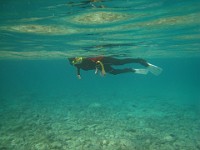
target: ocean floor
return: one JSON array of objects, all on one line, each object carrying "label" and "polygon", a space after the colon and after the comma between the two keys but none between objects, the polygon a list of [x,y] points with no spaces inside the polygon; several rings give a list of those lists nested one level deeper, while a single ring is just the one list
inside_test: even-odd
[{"label": "ocean floor", "polygon": [[50,94],[45,96],[26,92],[26,93],[1,97],[0,103],[0,149],[3,150],[200,150],[200,122],[199,113],[193,109],[193,105],[180,105],[173,103],[173,97],[158,97],[150,95],[142,96],[137,96],[133,99],[125,95],[116,94],[111,97],[104,95],[100,95],[96,97],[78,94],[69,94],[60,95]]}]

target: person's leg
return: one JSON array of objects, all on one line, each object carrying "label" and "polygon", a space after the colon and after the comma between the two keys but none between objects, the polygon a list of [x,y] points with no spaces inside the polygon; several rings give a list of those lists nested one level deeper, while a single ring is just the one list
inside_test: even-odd
[{"label": "person's leg", "polygon": [[102,61],[104,64],[117,65],[122,65],[130,63],[138,63],[146,67],[148,67],[149,66],[146,60],[140,58],[136,58],[135,60],[135,58],[131,58],[119,59],[111,57],[105,57],[105,59],[104,57]]},{"label": "person's leg", "polygon": [[134,73],[135,71],[135,70],[131,68],[117,69],[112,68],[112,70],[108,70],[110,71],[106,72],[114,75],[125,73],[130,73],[130,72]]},{"label": "person's leg", "polygon": [[[135,58],[137,59],[132,58],[120,59],[110,57],[106,57],[102,59],[102,61],[105,66],[109,66],[110,68],[108,72],[110,72],[112,74],[118,74],[122,73],[133,72],[139,74],[147,74],[149,71],[155,75],[159,75],[162,71],[162,68],[159,67],[149,63],[145,60],[140,58]],[[147,68],[145,69],[134,69],[130,68],[120,69],[115,69],[110,66],[111,65],[122,65],[127,64],[129,63],[138,63],[144,66],[145,67]],[[110,71],[111,70],[113,71]]]},{"label": "person's leg", "polygon": [[135,69],[131,68],[117,69],[111,68],[113,69],[108,72],[109,73],[115,75],[125,73],[133,73],[146,75],[148,72],[148,70],[146,69]]}]

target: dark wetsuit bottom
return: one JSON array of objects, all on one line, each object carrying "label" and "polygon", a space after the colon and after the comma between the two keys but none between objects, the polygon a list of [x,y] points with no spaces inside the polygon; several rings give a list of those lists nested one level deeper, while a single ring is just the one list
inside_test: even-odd
[{"label": "dark wetsuit bottom", "polygon": [[149,66],[147,62],[146,61],[146,60],[139,58],[135,58],[137,59],[132,58],[118,59],[110,57],[104,57],[101,61],[104,65],[105,71],[108,73],[115,75],[123,73],[134,72],[135,72],[135,70],[131,68],[117,69],[113,68],[111,65],[122,65],[130,63],[138,63],[145,67],[148,67]]}]

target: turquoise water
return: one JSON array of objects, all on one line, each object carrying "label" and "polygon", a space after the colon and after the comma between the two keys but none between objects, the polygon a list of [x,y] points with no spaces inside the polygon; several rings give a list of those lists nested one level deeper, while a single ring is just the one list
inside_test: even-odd
[{"label": "turquoise water", "polygon": [[[28,1],[22,0],[18,1],[10,0],[1,2],[0,11],[0,132],[0,150],[180,150],[200,150],[200,93],[200,72],[199,68],[200,62],[200,20],[199,1],[192,0],[188,1],[163,1],[145,0],[139,1],[123,0],[63,1]],[[99,56],[97,55],[113,56],[121,59],[127,57],[142,57],[150,62],[163,68],[163,72],[158,77],[152,74],[142,75],[129,73],[115,76],[108,74],[104,77],[94,74],[94,71],[81,71],[82,79],[77,80],[75,68],[69,64],[67,57],[82,56]],[[139,65],[131,64],[127,66],[139,68]]]}]

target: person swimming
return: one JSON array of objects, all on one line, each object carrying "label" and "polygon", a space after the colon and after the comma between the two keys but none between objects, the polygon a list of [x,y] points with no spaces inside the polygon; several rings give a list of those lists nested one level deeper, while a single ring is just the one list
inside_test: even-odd
[{"label": "person swimming", "polygon": [[[80,80],[81,78],[80,71],[81,69],[86,71],[91,70],[95,70],[95,74],[97,74],[100,69],[101,71],[101,75],[104,76],[108,73],[111,74],[116,75],[124,73],[131,73],[142,74],[146,75],[149,72],[153,73],[154,75],[158,75],[162,72],[162,68],[159,67],[152,64],[141,58],[128,58],[120,59],[112,57],[106,57],[100,56],[98,57],[82,57],[68,58],[69,61],[71,65],[75,66],[77,69],[77,76]],[[118,65],[123,65],[128,64],[130,63],[137,63],[145,67],[140,69],[130,68],[116,69],[111,66],[113,65],[117,66]]]}]

